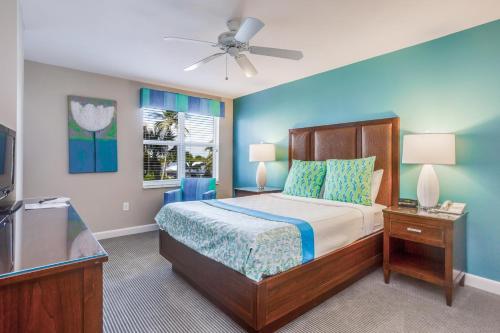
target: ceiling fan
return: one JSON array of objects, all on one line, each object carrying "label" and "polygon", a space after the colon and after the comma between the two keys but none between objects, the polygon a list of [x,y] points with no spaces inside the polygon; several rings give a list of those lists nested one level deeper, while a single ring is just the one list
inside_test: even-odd
[{"label": "ceiling fan", "polygon": [[248,52],[252,54],[274,57],[296,60],[300,60],[303,56],[302,51],[275,48],[256,46],[249,46],[249,40],[263,28],[264,23],[257,18],[247,17],[242,23],[237,19],[232,19],[227,22],[227,26],[229,31],[221,33],[218,37],[218,41],[214,42],[173,36],[167,36],[163,38],[166,40],[180,40],[208,44],[221,50],[222,51],[213,54],[185,68],[184,71],[191,71],[221,56],[226,55],[226,81],[227,79],[227,55],[233,57],[244,73],[247,77],[251,77],[257,74],[257,70],[243,52]]}]

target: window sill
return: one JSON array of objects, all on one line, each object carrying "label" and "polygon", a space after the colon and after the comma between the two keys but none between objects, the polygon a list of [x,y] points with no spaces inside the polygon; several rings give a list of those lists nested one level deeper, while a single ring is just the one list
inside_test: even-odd
[{"label": "window sill", "polygon": [[[180,180],[171,180],[173,181],[163,182],[143,182],[143,189],[149,189],[168,188],[179,188],[180,186]],[[217,179],[216,183],[216,187],[217,186],[221,183]]]},{"label": "window sill", "polygon": [[143,182],[143,189],[147,189],[166,188],[171,188],[180,187],[180,180],[171,180],[173,181],[163,182]]}]

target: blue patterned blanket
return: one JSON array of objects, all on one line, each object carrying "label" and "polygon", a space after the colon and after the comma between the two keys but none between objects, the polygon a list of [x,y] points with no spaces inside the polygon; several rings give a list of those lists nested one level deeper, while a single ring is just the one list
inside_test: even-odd
[{"label": "blue patterned blanket", "polygon": [[273,275],[314,259],[314,231],[307,221],[284,216],[276,215],[227,203],[219,200],[208,201],[195,201],[169,204],[164,206],[157,215],[155,219],[161,229],[167,232],[175,239],[200,253],[244,274],[252,280],[259,281],[266,276]]}]

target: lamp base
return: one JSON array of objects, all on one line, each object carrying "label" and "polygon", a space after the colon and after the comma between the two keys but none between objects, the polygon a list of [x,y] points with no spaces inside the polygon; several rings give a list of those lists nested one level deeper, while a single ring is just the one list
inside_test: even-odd
[{"label": "lamp base", "polygon": [[439,184],[439,180],[434,170],[433,166],[429,164],[425,164],[422,168],[418,181],[417,190],[417,195],[419,206],[424,209],[428,209],[433,208],[437,205],[439,198],[440,191]]},{"label": "lamp base", "polygon": [[259,162],[257,169],[256,176],[256,184],[258,189],[260,190],[264,190],[266,183],[266,168],[264,162]]}]

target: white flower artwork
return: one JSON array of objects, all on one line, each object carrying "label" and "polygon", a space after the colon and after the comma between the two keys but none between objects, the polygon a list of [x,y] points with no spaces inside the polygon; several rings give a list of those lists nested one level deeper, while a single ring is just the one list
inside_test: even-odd
[{"label": "white flower artwork", "polygon": [[114,172],[118,171],[117,146],[117,102],[109,99],[87,97],[68,95],[68,130],[69,152],[69,170],[70,174],[79,173]]},{"label": "white flower artwork", "polygon": [[79,126],[88,131],[95,132],[101,130],[105,128],[110,124],[113,119],[115,108],[114,106],[108,106],[88,104],[83,105],[79,102],[75,101],[71,101],[70,106],[71,112],[74,119]]}]

